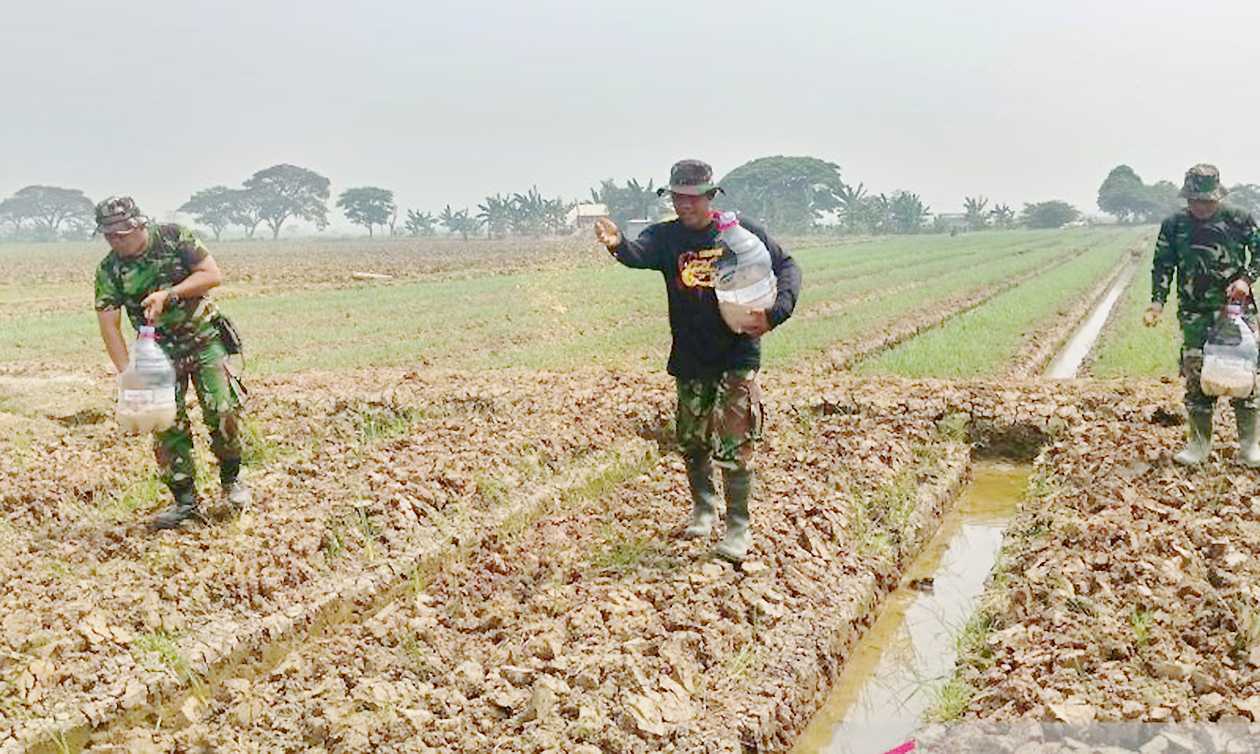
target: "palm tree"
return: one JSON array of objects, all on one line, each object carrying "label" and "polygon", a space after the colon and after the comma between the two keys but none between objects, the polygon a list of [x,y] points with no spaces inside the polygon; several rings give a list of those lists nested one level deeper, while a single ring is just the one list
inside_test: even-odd
[{"label": "palm tree", "polygon": [[550,234],[557,235],[567,232],[569,228],[567,220],[568,211],[575,205],[558,197],[545,201],[543,209],[542,220],[544,230]]},{"label": "palm tree", "polygon": [[635,178],[627,181],[625,192],[626,205],[633,209],[633,217],[628,219],[636,219],[657,220],[661,215],[661,199],[657,194],[654,181],[650,180],[646,187],[642,186]]},{"label": "palm tree", "polygon": [[475,231],[480,225],[480,221],[476,218],[470,216],[468,208],[454,212],[448,203],[437,219],[452,233],[460,233],[464,241],[467,241],[470,233]]},{"label": "palm tree", "polygon": [[989,200],[985,197],[982,196],[978,197],[966,197],[964,203],[966,224],[970,230],[980,230],[986,227],[988,216],[984,211],[987,206]]},{"label": "palm tree", "polygon": [[867,196],[863,201],[863,213],[868,232],[875,234],[883,234],[891,232],[893,228],[891,200],[883,193],[875,196]]},{"label": "palm tree", "polygon": [[512,196],[510,203],[511,226],[514,233],[535,236],[540,235],[543,228],[546,203],[535,185],[526,194],[516,193]]},{"label": "palm tree", "polygon": [[478,205],[479,212],[476,216],[480,223],[485,226],[489,237],[493,238],[505,236],[511,227],[513,218],[513,205],[511,197],[498,194],[487,196],[483,203]]},{"label": "palm tree", "polygon": [[627,221],[635,219],[655,220],[661,218],[663,206],[661,199],[656,193],[656,188],[652,180],[645,186],[635,179],[629,179],[624,187],[620,187],[612,180],[604,179],[598,188],[591,189],[590,194],[592,202],[605,205],[610,218],[619,225],[624,226]]},{"label": "palm tree", "polygon": [[994,206],[990,214],[996,227],[1003,228],[1012,228],[1015,222],[1016,214],[1012,208],[1004,204],[999,204]]},{"label": "palm tree", "polygon": [[895,232],[906,234],[917,233],[921,231],[930,213],[930,208],[923,203],[919,195],[905,191],[899,191],[894,194],[890,203],[891,217]]},{"label": "palm tree", "polygon": [[866,204],[865,200],[867,195],[864,185],[860,183],[856,188],[842,183],[837,193],[837,198],[840,204],[842,221],[845,228],[848,232],[855,233],[861,229],[866,221]]},{"label": "palm tree", "polygon": [[408,210],[404,228],[413,236],[432,236],[435,231],[434,225],[439,219],[427,212],[419,212],[415,210]]}]

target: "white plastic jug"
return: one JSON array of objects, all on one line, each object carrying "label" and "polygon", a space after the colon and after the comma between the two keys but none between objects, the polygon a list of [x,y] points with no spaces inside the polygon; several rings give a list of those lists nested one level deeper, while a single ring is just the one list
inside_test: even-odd
[{"label": "white plastic jug", "polygon": [[1211,332],[1204,348],[1204,362],[1200,378],[1201,388],[1206,395],[1239,398],[1250,396],[1255,387],[1258,349],[1256,336],[1242,316],[1242,306],[1231,304],[1226,307],[1226,315]]},{"label": "white plastic jug", "polygon": [[169,359],[157,344],[154,327],[142,326],[132,351],[128,367],[118,378],[118,396],[116,415],[119,426],[125,433],[138,433],[159,432],[172,426],[176,419],[176,372]]},{"label": "white plastic jug", "polygon": [[760,238],[740,225],[735,212],[713,213],[719,230],[719,239],[725,247],[723,255],[717,262],[715,290],[721,314],[728,327],[736,333],[745,333],[752,321],[751,311],[767,310],[774,305],[777,295],[777,282],[769,252]]}]

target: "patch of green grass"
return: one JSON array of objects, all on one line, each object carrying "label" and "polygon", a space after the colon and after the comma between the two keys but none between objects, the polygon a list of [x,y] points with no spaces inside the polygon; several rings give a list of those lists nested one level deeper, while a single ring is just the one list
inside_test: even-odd
[{"label": "patch of green grass", "polygon": [[59,580],[67,581],[75,578],[75,573],[71,565],[63,560],[54,558],[48,561],[47,566],[49,573],[54,577]]},{"label": "patch of green grass", "polygon": [[1140,609],[1135,606],[1129,616],[1129,621],[1132,628],[1136,644],[1140,647],[1144,647],[1148,645],[1151,637],[1151,630],[1154,624],[1154,615],[1152,611]]},{"label": "patch of green grass", "polygon": [[326,559],[330,561],[338,559],[345,554],[346,548],[345,532],[342,524],[339,520],[331,519],[325,523],[322,546]]},{"label": "patch of green grass", "polygon": [[418,407],[390,404],[374,405],[354,409],[357,429],[361,440],[368,443],[409,435],[417,424],[425,417],[424,411]]},{"label": "patch of green grass", "polygon": [[761,648],[754,639],[743,644],[737,652],[726,661],[726,669],[728,674],[735,678],[745,678],[754,672],[762,663]]},{"label": "patch of green grass", "polygon": [[408,661],[410,670],[415,677],[422,682],[430,681],[438,675],[439,669],[434,661],[429,647],[413,633],[408,632],[401,638],[400,647]]},{"label": "patch of green grass", "polygon": [[1025,337],[1100,282],[1128,252],[1132,240],[1124,236],[1105,236],[1095,242],[1084,254],[995,297],[984,304],[951,320],[942,326],[922,334],[859,366],[859,372],[869,374],[895,374],[907,377],[931,377],[958,378],[1000,373],[1010,365],[1025,341]]},{"label": "patch of green grass", "polygon": [[158,667],[164,668],[175,674],[178,679],[189,687],[192,693],[202,700],[208,698],[204,680],[198,672],[192,669],[189,663],[178,650],[178,635],[162,630],[158,630],[138,636],[131,644],[133,651],[139,653],[138,660],[147,663],[156,663]]},{"label": "patch of green grass", "polygon": [[160,478],[155,475],[134,482],[121,490],[115,496],[103,509],[103,513],[112,521],[125,521],[133,519],[137,513],[150,511],[160,506],[168,494],[167,488]]},{"label": "patch of green grass", "polygon": [[1047,501],[1062,494],[1063,487],[1061,482],[1057,479],[1051,470],[1041,469],[1029,477],[1027,490],[1025,494],[1027,499],[1032,500]]},{"label": "patch of green grass", "polygon": [[475,479],[475,484],[478,496],[489,505],[496,507],[506,502],[509,497],[509,488],[505,483],[491,476],[484,474],[479,474]]},{"label": "patch of green grass", "polygon": [[939,438],[946,442],[967,443],[969,439],[970,418],[966,415],[961,413],[949,413],[940,420],[937,425],[937,433]]},{"label": "patch of green grass", "polygon": [[282,456],[286,450],[284,445],[266,434],[259,422],[247,416],[243,421],[241,434],[242,446],[242,464],[249,467],[260,467],[270,464]]},{"label": "patch of green grass", "polygon": [[605,524],[601,533],[602,543],[599,553],[592,559],[591,564],[596,570],[623,573],[633,571],[659,560],[661,555],[652,539],[646,536],[633,534],[609,524]]},{"label": "patch of green grass", "polygon": [[911,521],[916,511],[922,475],[936,467],[943,457],[944,447],[938,443],[920,443],[911,448],[912,462],[906,464],[889,479],[869,494],[853,501],[847,526],[848,540],[856,543],[857,553],[864,557],[895,557],[905,538]]},{"label": "patch of green grass", "polygon": [[1235,596],[1231,601],[1230,607],[1235,617],[1237,628],[1233,650],[1236,657],[1243,658],[1260,640],[1260,613],[1249,601]]},{"label": "patch of green grass", "polygon": [[935,691],[935,697],[927,716],[930,721],[944,723],[955,721],[962,717],[975,693],[974,689],[956,676]]},{"label": "patch of green grass", "polygon": [[993,627],[994,615],[982,607],[974,612],[964,625],[955,638],[955,649],[960,657],[967,657],[971,661],[977,661],[981,664],[986,664],[991,657],[987,644],[987,639]]},{"label": "patch of green grass", "polygon": [[431,572],[418,563],[412,568],[408,578],[407,588],[410,592],[414,601],[418,602],[428,586],[431,576]]},{"label": "patch of green grass", "polygon": [[1142,266],[1139,270],[1115,309],[1094,350],[1094,359],[1087,365],[1090,376],[1101,378],[1136,377],[1176,377],[1179,372],[1179,357],[1181,338],[1176,313],[1177,304],[1175,289],[1166,304],[1160,320],[1155,327],[1149,328],[1143,324],[1142,315],[1150,301],[1151,281],[1148,267]]},{"label": "patch of green grass", "polygon": [[[260,375],[305,370],[424,364],[459,369],[512,367],[566,369],[598,363],[614,368],[657,368],[670,341],[660,275],[623,268],[604,258],[579,265],[489,274],[448,275],[397,281],[388,285],[348,285],[269,291],[266,296],[248,286],[234,290],[229,310],[251,348],[251,370]],[[1112,238],[1131,238],[1136,231],[1125,228],[1070,231],[1021,231],[974,233],[954,238],[938,235],[882,238],[862,243],[803,249],[793,254],[805,272],[802,302],[792,322],[765,340],[765,355],[768,366],[824,357],[828,346],[869,336],[909,313],[902,291],[913,290],[914,307],[930,306],[1044,266],[1079,245],[1099,245]],[[58,363],[69,369],[88,369],[100,359],[99,336],[75,310],[22,313],[0,320],[0,362]],[[241,246],[240,258],[220,260],[229,276],[261,259],[274,260],[274,249]],[[300,284],[304,273],[301,261],[287,265],[287,276]],[[44,286],[36,281],[13,295],[38,297]],[[388,436],[400,426],[366,427],[367,434]],[[470,270],[485,262],[471,256],[452,263]],[[84,252],[83,268],[102,251]],[[386,255],[397,247],[383,244],[371,247]],[[328,254],[349,252],[343,244]],[[344,280],[344,268],[333,275]]]}]

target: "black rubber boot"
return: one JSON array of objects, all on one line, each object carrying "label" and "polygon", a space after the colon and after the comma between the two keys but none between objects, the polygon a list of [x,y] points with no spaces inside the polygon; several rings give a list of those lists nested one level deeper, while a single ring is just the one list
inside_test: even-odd
[{"label": "black rubber boot", "polygon": [[185,493],[177,495],[175,504],[152,519],[150,523],[150,529],[155,531],[178,528],[186,521],[206,522],[200,511],[195,493],[191,494]]}]

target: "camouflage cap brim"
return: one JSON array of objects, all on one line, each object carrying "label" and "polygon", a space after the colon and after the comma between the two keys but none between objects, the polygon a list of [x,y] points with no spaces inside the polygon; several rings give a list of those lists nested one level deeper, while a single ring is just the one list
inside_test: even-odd
[{"label": "camouflage cap brim", "polygon": [[695,196],[703,195],[715,191],[724,193],[723,189],[715,184],[709,183],[694,185],[676,185],[672,184],[666,187],[659,188],[657,191],[658,196],[663,196],[667,193],[672,193]]},{"label": "camouflage cap brim", "polygon": [[96,232],[102,234],[127,233],[131,232],[140,228],[147,224],[148,219],[142,216],[128,217],[106,222],[97,225]]},{"label": "camouflage cap brim", "polygon": [[1183,187],[1179,196],[1188,200],[1213,201],[1219,201],[1225,198],[1229,193],[1228,189],[1219,184],[1214,190],[1206,192],[1195,192]]}]

